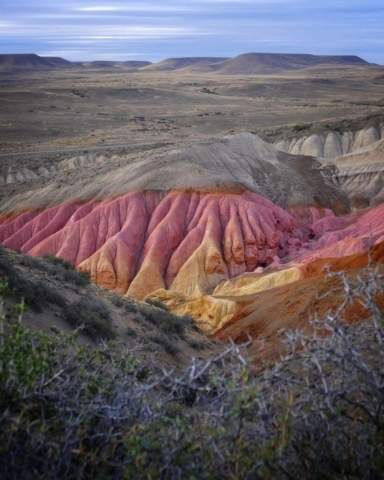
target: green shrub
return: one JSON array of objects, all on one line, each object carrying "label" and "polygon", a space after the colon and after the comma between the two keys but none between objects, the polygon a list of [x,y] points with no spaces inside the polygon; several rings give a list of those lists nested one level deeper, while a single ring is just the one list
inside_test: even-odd
[{"label": "green shrub", "polygon": [[105,304],[102,302],[95,299],[82,298],[78,301],[67,305],[64,311],[64,315],[67,322],[73,327],[77,328],[82,327],[85,334],[91,338],[97,340],[102,338],[107,339],[111,339],[115,337],[115,333],[113,329],[110,314]]},{"label": "green shrub", "polygon": [[29,268],[36,269],[45,272],[62,281],[78,286],[87,286],[90,282],[90,277],[88,272],[83,272],[77,271],[71,263],[61,258],[52,255],[48,255],[41,257],[33,257],[26,255],[20,257],[19,262],[22,265]]},{"label": "green shrub", "polygon": [[[158,357],[139,347],[139,342],[132,349],[105,343],[92,347],[80,346],[72,336],[58,335],[50,336],[28,331],[12,310],[0,318],[0,470],[2,479],[62,478],[67,479],[200,479],[204,480],[239,479],[356,479],[367,480],[383,478],[384,453],[384,329],[382,315],[374,301],[378,292],[383,293],[382,278],[373,269],[368,276],[358,277],[356,285],[345,285],[345,300],[340,307],[349,306],[352,297],[359,298],[372,313],[372,321],[349,328],[341,321],[340,310],[334,316],[331,311],[324,322],[317,319],[316,325],[321,332],[326,328],[330,335],[325,339],[296,332],[286,332],[287,357],[257,375],[246,360],[246,350],[234,344],[224,345],[222,351],[205,360],[194,359],[185,367],[174,362],[173,368],[162,365]],[[74,310],[89,311],[91,306],[77,302]],[[103,306],[95,308],[101,318]]]},{"label": "green shrub", "polygon": [[10,290],[9,288],[9,284],[7,280],[5,279],[0,278],[0,296],[9,294]]},{"label": "green shrub", "polygon": [[154,298],[150,298],[145,300],[146,303],[160,309],[167,311],[169,311],[169,310],[166,304],[165,304],[161,301],[158,299]]},{"label": "green shrub", "polygon": [[[32,392],[40,382],[48,379],[53,370],[52,359],[53,350],[51,341],[47,335],[40,332],[32,332],[25,327],[21,321],[16,320],[6,321],[4,315],[0,315],[0,321],[1,325],[0,330],[0,384],[4,386],[9,392],[23,397]],[[18,310],[23,312],[23,304],[20,304]]]},{"label": "green shrub", "polygon": [[146,322],[150,323],[155,326],[161,331],[169,335],[174,335],[179,337],[184,338],[187,330],[194,328],[195,324],[191,317],[184,317],[178,316],[168,311],[161,308],[148,308],[143,305],[140,309],[140,312],[143,316]]},{"label": "green shrub", "polygon": [[65,271],[62,277],[64,281],[77,286],[86,286],[90,284],[90,276],[88,272],[73,270],[69,270]]},{"label": "green shrub", "polygon": [[45,255],[40,258],[42,258],[46,261],[56,266],[60,266],[62,268],[66,270],[74,270],[74,266],[69,262],[59,257],[57,257],[53,255]]},{"label": "green shrub", "polygon": [[153,342],[157,344],[163,348],[165,352],[172,356],[176,356],[180,351],[177,345],[163,333],[159,332],[158,334],[151,334],[148,338]]},{"label": "green shrub", "polygon": [[[77,286],[87,286],[90,282],[90,276],[88,272],[79,271],[75,269],[73,265],[69,262],[59,257],[56,257],[52,255],[48,255],[42,257],[46,264],[45,268],[52,274],[57,277],[66,282],[73,284]],[[47,264],[54,266],[53,270]]]},{"label": "green shrub", "polygon": [[56,290],[45,283],[32,277],[28,278],[25,274],[21,273],[10,261],[4,250],[0,250],[0,277],[2,277],[2,283],[7,282],[8,294],[20,299],[23,298],[26,304],[36,311],[42,311],[42,306],[50,303],[62,307],[66,305],[65,299]]}]

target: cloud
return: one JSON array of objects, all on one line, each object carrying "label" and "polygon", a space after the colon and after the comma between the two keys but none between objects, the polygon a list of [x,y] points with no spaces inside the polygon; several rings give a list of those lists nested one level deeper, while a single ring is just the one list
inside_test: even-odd
[{"label": "cloud", "polygon": [[52,49],[48,49],[37,51],[37,54],[43,56],[50,56],[59,57],[67,59],[69,58],[73,61],[92,61],[96,60],[115,61],[125,61],[129,59],[139,59],[148,57],[145,53],[131,52],[128,51],[124,52],[117,50],[100,51],[100,50],[89,49],[89,53],[86,59],[84,59],[84,48],[65,48],[58,50]]},{"label": "cloud", "polygon": [[138,13],[183,13],[195,11],[198,9],[186,5],[158,3],[146,3],[144,2],[136,3],[119,4],[99,4],[83,6],[74,8],[74,11],[79,12],[100,14],[101,13],[107,14],[110,13],[131,13],[129,12]]},{"label": "cloud", "polygon": [[317,2],[305,0],[75,0],[1,0],[0,37],[0,51],[49,51],[53,48],[85,59],[99,54],[105,56],[122,55],[126,52],[151,53],[151,61],[170,56],[228,56],[249,51],[263,51],[364,54],[373,61],[384,62],[384,6],[382,0],[324,0]]},{"label": "cloud", "polygon": [[43,25],[38,23],[32,24],[22,21],[4,27],[2,34],[6,36],[22,38],[29,38],[36,37],[42,39],[51,39],[56,37],[63,38],[68,37],[74,40],[78,39],[111,40],[109,39],[167,38],[202,35],[205,33],[202,29],[197,29],[192,27],[182,26],[139,24],[109,23],[103,23],[99,25],[94,25],[87,22],[78,24],[64,25],[47,24]]},{"label": "cloud", "polygon": [[133,5],[124,7],[123,5],[119,6],[105,5],[93,5],[95,6],[91,6],[79,7],[74,9],[75,11],[84,12],[106,12],[127,11],[133,11],[131,10],[137,11],[139,7]]},{"label": "cloud", "polygon": [[3,31],[11,31],[15,24],[13,22],[5,21],[0,21],[0,32]]}]

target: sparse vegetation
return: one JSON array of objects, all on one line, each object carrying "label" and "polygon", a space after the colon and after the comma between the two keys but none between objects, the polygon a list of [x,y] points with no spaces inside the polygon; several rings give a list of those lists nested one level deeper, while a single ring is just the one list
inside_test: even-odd
[{"label": "sparse vegetation", "polygon": [[172,356],[176,356],[179,352],[179,348],[176,344],[172,342],[172,338],[170,338],[165,334],[161,332],[158,333],[149,335],[149,339],[153,342],[159,345],[163,348],[165,352]]},{"label": "sparse vegetation", "polygon": [[[368,279],[359,279],[353,284],[345,284],[345,301],[335,314],[314,321],[315,331],[328,332],[328,337],[306,336],[297,332],[286,332],[288,353],[285,359],[256,376],[246,361],[246,347],[232,345],[209,360],[194,360],[185,368],[165,369],[155,356],[147,355],[145,360],[139,360],[137,354],[104,342],[96,348],[78,346],[74,335],[48,335],[30,331],[24,326],[21,314],[2,313],[0,333],[0,416],[2,427],[0,431],[0,470],[4,479],[56,478],[219,479],[309,478],[314,479],[383,479],[384,457],[384,350],[384,324],[375,300],[378,293],[383,291],[382,278],[373,272]],[[343,308],[353,299],[358,298],[372,313],[372,321],[351,328],[341,322]]]},{"label": "sparse vegetation", "polygon": [[60,280],[69,282],[77,286],[87,286],[90,282],[90,278],[88,272],[77,271],[71,263],[61,258],[51,255],[47,255],[42,257],[23,256],[21,260],[21,264],[30,268],[35,268],[41,271],[48,273],[54,277],[60,279]]},{"label": "sparse vegetation", "polygon": [[44,255],[42,258],[47,261],[54,265],[59,266],[65,269],[66,270],[72,270],[74,269],[73,265],[69,262],[59,257],[57,257],[53,255]]},{"label": "sparse vegetation", "polygon": [[0,280],[7,288],[7,293],[19,299],[24,299],[25,303],[36,311],[41,311],[42,306],[51,303],[63,307],[65,306],[65,301],[61,295],[47,284],[35,278],[28,278],[20,273],[16,267],[11,262],[8,256],[2,248],[0,248]]},{"label": "sparse vegetation", "polygon": [[64,315],[67,322],[74,328],[82,328],[85,334],[94,340],[101,339],[110,339],[114,338],[115,334],[113,330],[112,324],[109,312],[105,304],[93,298],[91,300],[84,297],[74,303],[67,305],[64,311]]},{"label": "sparse vegetation", "polygon": [[183,337],[187,328],[194,328],[194,321],[189,317],[180,317],[173,314],[169,312],[163,308],[157,308],[156,310],[152,308],[147,308],[143,307],[142,314],[144,315],[145,321],[150,323],[156,326],[161,331],[170,335],[174,335]]},{"label": "sparse vegetation", "polygon": [[139,304],[131,299],[126,299],[117,295],[113,294],[109,296],[113,304],[120,308],[124,308],[127,313],[139,313],[135,318],[136,322],[152,325],[165,334],[184,338],[186,334],[187,330],[197,330],[196,324],[192,318],[187,316],[178,316],[169,311],[167,306],[164,303],[157,299],[148,299],[144,302]]},{"label": "sparse vegetation", "polygon": [[146,352],[166,353],[172,359],[176,357],[185,364],[186,354],[178,355],[185,349],[192,349],[200,353],[213,345],[199,331],[190,317],[179,317],[166,310],[165,304],[162,308],[142,302],[138,302],[100,289],[94,285],[85,285],[80,290],[75,277],[65,275],[66,272],[78,274],[70,264],[54,257],[49,259],[28,257],[0,248],[0,295],[7,299],[7,304],[16,308],[21,297],[24,301],[27,317],[39,328],[43,327],[50,331],[58,331],[71,327],[80,331],[82,340],[86,339],[95,342],[123,337],[128,344],[139,343]]},{"label": "sparse vegetation", "polygon": [[150,299],[146,299],[146,303],[147,303],[151,305],[156,307],[157,308],[164,309],[162,310],[168,311],[168,307],[162,302],[158,299],[154,298],[148,298]]}]

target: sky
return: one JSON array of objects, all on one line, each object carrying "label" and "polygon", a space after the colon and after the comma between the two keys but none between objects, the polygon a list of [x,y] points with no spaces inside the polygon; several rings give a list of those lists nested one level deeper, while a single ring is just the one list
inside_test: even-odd
[{"label": "sky", "polygon": [[60,56],[72,61],[103,60],[144,60],[157,61],[165,58],[187,56],[215,56],[226,57],[248,52],[308,53],[319,54],[352,54],[361,56],[372,62],[384,64],[384,0],[116,0],[0,0],[0,53],[34,53],[47,56]]}]

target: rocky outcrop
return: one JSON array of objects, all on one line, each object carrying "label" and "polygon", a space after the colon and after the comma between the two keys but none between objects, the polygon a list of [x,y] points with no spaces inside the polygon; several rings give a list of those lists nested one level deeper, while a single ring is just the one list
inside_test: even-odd
[{"label": "rocky outcrop", "polygon": [[[258,267],[252,272],[247,272],[222,281],[213,289],[199,296],[189,295],[177,291],[161,289],[150,294],[150,298],[158,298],[179,314],[192,315],[204,329],[210,332],[216,332],[229,323],[242,322],[244,332],[247,319],[259,318],[260,312],[270,311],[269,315],[273,315],[273,299],[278,289],[289,292],[290,298],[285,294],[285,306],[297,321],[299,311],[291,306],[301,301],[295,291],[299,282],[309,282],[313,284],[326,277],[329,272],[342,272],[378,263],[384,263],[384,204],[363,213],[357,213],[341,217],[327,215],[311,225],[312,240],[297,243],[296,248],[292,248],[287,256],[276,260],[266,269]],[[268,299],[268,304],[263,306],[262,298]],[[263,322],[270,322],[271,316],[264,318]],[[307,316],[304,321],[309,322]],[[328,293],[332,298],[332,292]],[[265,331],[265,327],[259,327]]]},{"label": "rocky outcrop", "polygon": [[[313,334],[314,326],[312,320],[325,318],[330,315],[340,311],[340,306],[346,301],[346,284],[357,284],[358,280],[366,281],[384,273],[384,243],[381,243],[366,253],[340,259],[316,262],[307,266],[311,273],[292,283],[279,285],[275,288],[244,297],[238,296],[231,299],[232,304],[231,319],[223,322],[215,332],[215,337],[223,341],[233,340],[240,342],[249,342],[250,337],[253,341],[248,351],[261,367],[263,360],[279,359],[286,347],[284,331],[303,331],[309,334]],[[367,306],[356,297],[351,297],[345,308],[341,312],[341,317],[344,322],[354,324],[371,318],[372,313]],[[378,289],[374,296],[377,307],[384,310],[384,297],[382,289]],[[324,275],[324,266],[332,273],[343,272],[343,275],[334,274],[330,275]],[[226,311],[223,306],[222,311]]]},{"label": "rocky outcrop", "polygon": [[340,185],[348,195],[354,208],[363,208],[380,204],[384,201],[384,139],[365,148],[360,149],[353,153],[336,158],[334,162],[338,169],[337,177]]},{"label": "rocky outcrop", "polygon": [[319,133],[315,133],[307,136],[303,136],[287,140],[280,140],[275,145],[279,150],[297,155],[305,155],[329,159],[334,159],[342,155],[347,154],[368,146],[384,138],[384,124],[376,126],[371,126],[361,130],[353,131],[346,131],[342,132],[338,131]]},{"label": "rocky outcrop", "polygon": [[104,155],[90,154],[86,154],[84,155],[76,156],[54,163],[46,164],[34,169],[25,167],[18,169],[15,167],[9,167],[6,171],[0,172],[0,185],[8,185],[29,183],[47,179],[52,179],[64,172],[77,170],[88,166],[101,165],[105,163],[108,159]]}]

